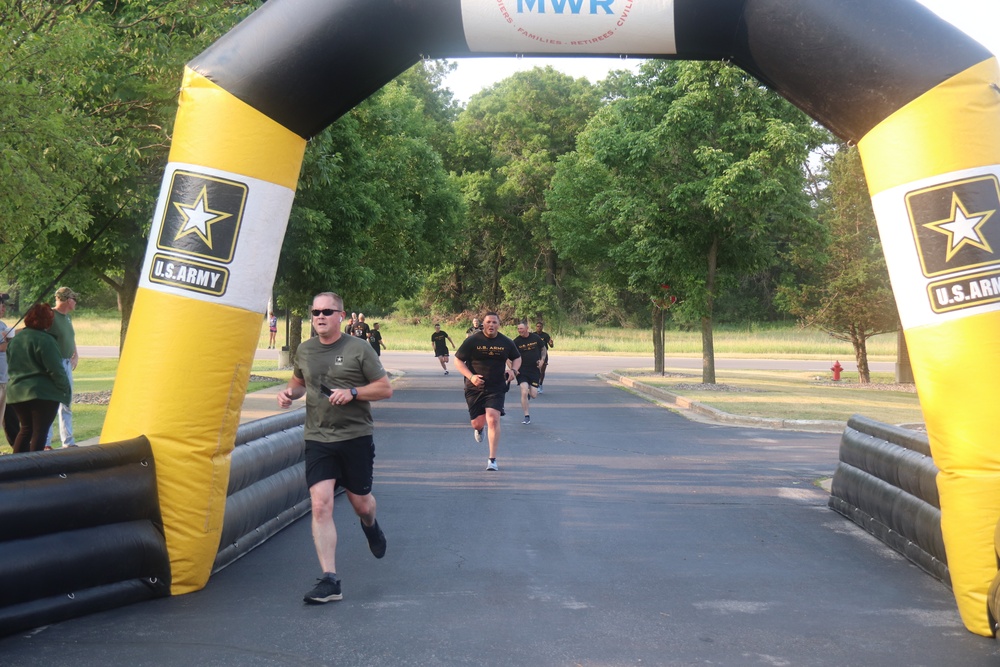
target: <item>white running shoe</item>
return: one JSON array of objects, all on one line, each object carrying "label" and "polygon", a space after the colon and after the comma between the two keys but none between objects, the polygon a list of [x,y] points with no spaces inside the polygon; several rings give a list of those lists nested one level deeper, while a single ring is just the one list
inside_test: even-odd
[{"label": "white running shoe", "polygon": [[486,469],[488,471],[498,471],[498,467],[496,461],[494,460],[489,460],[488,458],[488,461]]},{"label": "white running shoe", "polygon": [[477,443],[478,442],[482,442],[483,436],[483,429],[474,429],[474,437]]}]

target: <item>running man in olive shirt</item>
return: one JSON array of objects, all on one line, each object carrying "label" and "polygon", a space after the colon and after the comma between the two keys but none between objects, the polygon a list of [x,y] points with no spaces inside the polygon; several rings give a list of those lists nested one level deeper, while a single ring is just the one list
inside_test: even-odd
[{"label": "running man in olive shirt", "polygon": [[376,558],[382,558],[386,550],[386,539],[376,519],[376,501],[371,493],[373,480],[374,448],[371,402],[391,398],[392,390],[388,377],[375,351],[367,341],[345,334],[342,330],[344,315],[342,298],[333,292],[323,292],[314,298],[311,310],[313,327],[318,335],[301,343],[296,351],[293,374],[286,388],[277,393],[277,403],[282,408],[289,408],[295,399],[306,396],[306,418],[304,427],[306,478],[311,498],[313,539],[323,574],[316,586],[304,596],[304,602],[318,604],[342,599],[341,583],[336,574],[337,530],[333,518],[334,498],[336,486],[342,486],[355,512],[359,517],[371,551]]},{"label": "running man in olive shirt", "polygon": [[520,354],[512,340],[499,333],[500,320],[496,313],[490,312],[483,319],[483,331],[474,333],[465,339],[455,354],[457,370],[465,377],[465,395],[476,442],[481,442],[483,429],[488,426],[489,455],[487,471],[498,471],[496,460],[500,439],[500,419],[504,406],[505,395],[521,364]]}]

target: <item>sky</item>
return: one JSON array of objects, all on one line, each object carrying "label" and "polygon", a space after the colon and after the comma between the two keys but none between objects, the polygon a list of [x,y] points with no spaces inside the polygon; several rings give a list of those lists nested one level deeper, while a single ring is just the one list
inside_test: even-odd
[{"label": "sky", "polygon": [[[601,58],[508,58],[476,58],[454,59],[459,68],[446,79],[446,86],[451,89],[457,100],[464,104],[475,93],[519,71],[529,70],[537,66],[551,65],[556,69],[577,78],[585,77],[592,82],[600,81],[611,71],[619,69],[637,69],[642,59]],[[958,27],[988,48],[995,54],[1000,54],[1000,0],[918,0],[943,18]]]}]

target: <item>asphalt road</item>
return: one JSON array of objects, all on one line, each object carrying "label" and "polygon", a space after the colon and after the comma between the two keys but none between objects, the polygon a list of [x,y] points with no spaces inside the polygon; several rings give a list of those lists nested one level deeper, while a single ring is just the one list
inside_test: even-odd
[{"label": "asphalt road", "polygon": [[996,665],[1000,653],[995,642],[964,631],[949,590],[825,506],[828,497],[814,482],[832,474],[837,462],[837,435],[779,432],[695,423],[592,378],[598,368],[570,371],[569,357],[555,359],[543,396],[532,407],[532,425],[522,425],[513,393],[503,422],[499,472],[485,472],[486,445],[473,442],[457,373],[444,377],[429,353],[396,382],[393,399],[376,405],[377,449],[375,493],[389,548],[384,560],[373,559],[347,503],[339,498],[335,510],[340,536],[338,563],[345,599],[323,606],[305,606],[300,599],[319,575],[306,518],[213,577],[204,591],[96,614],[0,641],[0,663],[6,666],[213,665],[222,667],[307,665]]}]

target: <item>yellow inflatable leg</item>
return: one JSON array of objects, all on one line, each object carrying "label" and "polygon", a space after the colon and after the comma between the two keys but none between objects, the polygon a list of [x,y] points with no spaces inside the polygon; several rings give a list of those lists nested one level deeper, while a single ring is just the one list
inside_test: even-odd
[{"label": "yellow inflatable leg", "polygon": [[196,591],[206,584],[218,549],[229,477],[229,463],[262,320],[271,289],[305,145],[302,139],[236,99],[190,69],[185,75],[172,148],[154,218],[137,296],[102,437],[104,443],[145,435],[153,447],[161,508],[171,563],[173,594]]},{"label": "yellow inflatable leg", "polygon": [[998,569],[992,540],[1000,515],[1000,412],[995,403],[1000,391],[1000,87],[1000,73],[995,59],[990,59],[948,80],[889,117],[859,143],[899,311],[908,345],[934,459],[939,470],[938,485],[942,511],[942,528],[954,593],[963,622],[970,631],[987,636],[993,635],[986,601],[990,584]]}]

